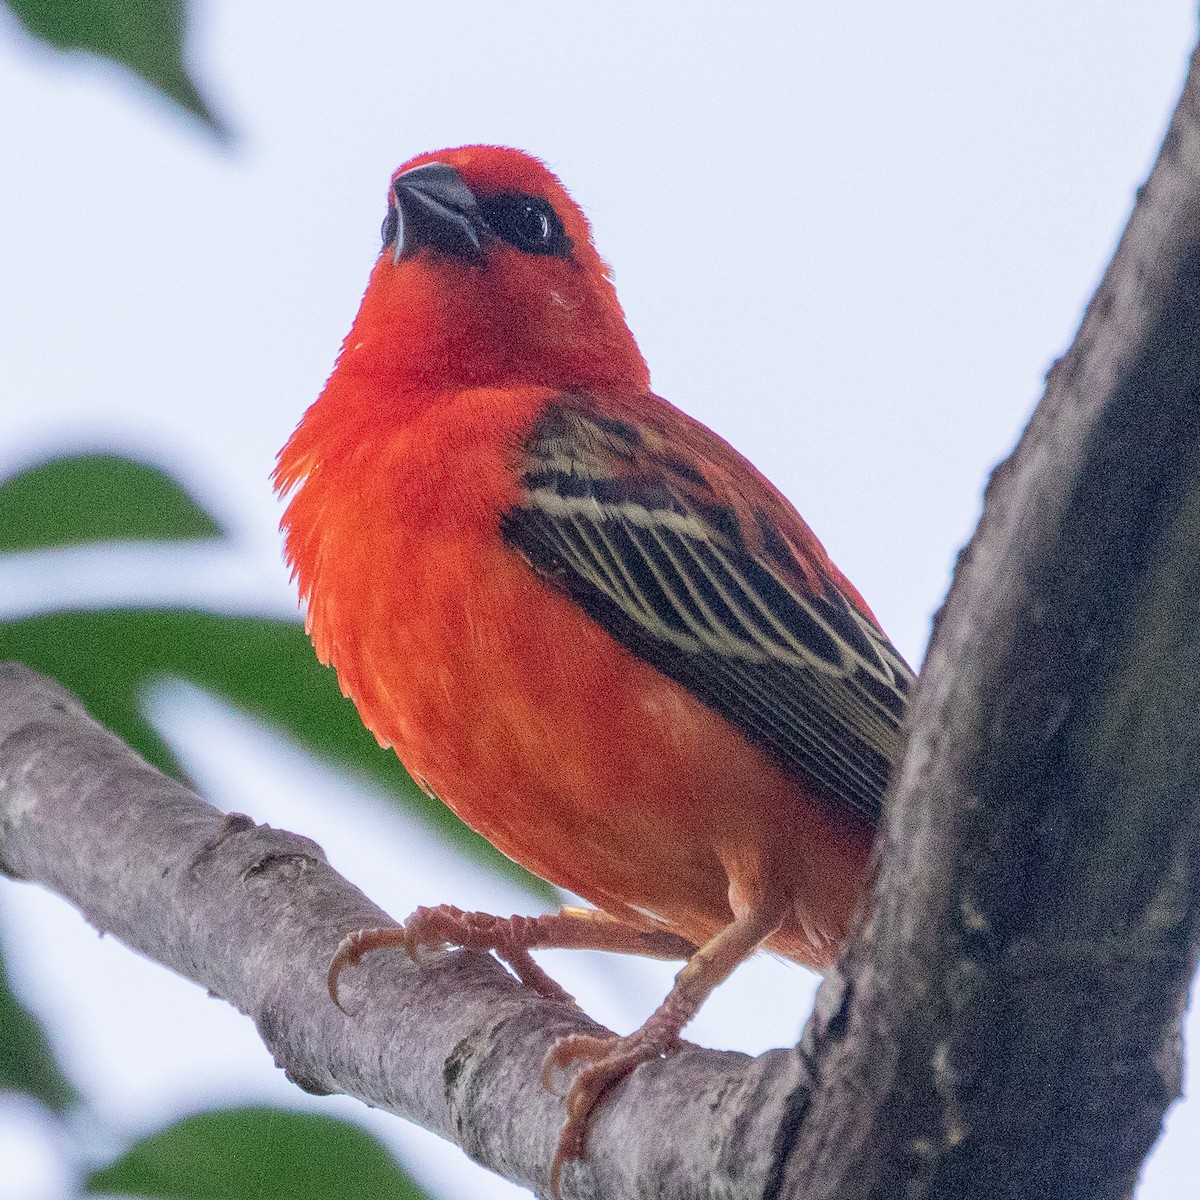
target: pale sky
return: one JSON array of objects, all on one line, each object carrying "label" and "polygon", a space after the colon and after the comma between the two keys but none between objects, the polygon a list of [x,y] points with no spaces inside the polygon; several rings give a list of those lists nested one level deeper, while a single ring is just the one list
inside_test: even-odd
[{"label": "pale sky", "polygon": [[[1195,39],[1195,3],[1171,0],[1077,6],[1018,3],[564,3],[484,0],[446,5],[219,2],[200,6],[191,55],[210,98],[238,135],[228,149],[112,67],[40,52],[0,16],[0,474],[60,449],[133,448],[178,472],[236,532],[236,546],[217,551],[92,551],[0,561],[0,616],[108,602],[198,603],[283,616],[296,611],[277,545],[278,506],[266,481],[275,453],[327,375],[376,255],[389,171],[417,152],[475,140],[517,145],[545,158],[588,212],[658,391],[732,440],[794,501],[905,654],[918,664],[956,553],[974,526],[987,473],[1011,449],[1054,358],[1065,349],[1155,154]],[[244,1017],[89,929],[59,900],[0,880],[0,918],[18,989],[55,1032],[70,1072],[120,1136],[142,1134],[201,1106],[264,1100],[339,1113],[375,1129],[428,1188],[444,1197],[523,1195],[430,1136],[348,1101],[306,1098],[282,1079]],[[527,898],[441,852],[422,830],[194,690],[165,683],[154,698],[157,719],[212,801],[316,837],[340,869],[397,916],[424,902],[513,911]],[[758,1050],[796,1040],[816,979],[762,958],[724,986],[688,1035],[705,1045]],[[672,967],[556,952],[547,964],[597,1017],[629,1029],[665,994]],[[0,1187],[0,1200],[50,1200],[68,1186],[53,1167],[46,1126],[24,1108],[0,1102],[0,1157],[24,1165]],[[1200,1168],[1200,1101],[1177,1105],[1139,1191],[1143,1200],[1191,1200]]]}]

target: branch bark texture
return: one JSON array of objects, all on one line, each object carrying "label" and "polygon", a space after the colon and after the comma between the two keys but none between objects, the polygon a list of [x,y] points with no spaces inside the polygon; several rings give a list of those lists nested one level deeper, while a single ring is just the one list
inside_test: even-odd
[{"label": "branch bark texture", "polygon": [[[1200,933],[1200,402],[1200,85],[1195,62],[1157,164],[1074,344],[1051,372],[1046,394],[1013,456],[994,473],[979,530],[962,557],[913,702],[908,753],[893,785],[873,900],[840,965],[828,976],[801,1046],[756,1058],[696,1049],[639,1068],[602,1107],[591,1127],[589,1161],[564,1173],[564,1197],[793,1198],[1125,1197],[1180,1085],[1182,1015]],[[556,1037],[590,1027],[575,1010],[530,996],[488,957],[455,952],[419,969],[399,954],[376,954],[345,978],[346,1018],[324,994],[325,968],[345,932],[389,919],[330,868],[313,842],[218,812],[144,764],[55,685],[13,665],[0,672],[0,867],[61,892],[97,926],[214,991],[251,1016],[278,1062],[308,1091],[344,1091],[441,1132],[487,1166],[544,1194],[563,1106],[540,1087],[541,1060]]]},{"label": "branch bark texture", "polygon": [[1046,394],[1014,453],[992,476],[980,527],[961,559],[924,667],[903,767],[894,785],[871,916],[830,980],[807,1041],[819,1086],[805,1105],[784,1173],[784,1193],[806,1197],[893,1197],[901,1179],[908,1197],[1127,1196],[1181,1081],[1181,1020],[1196,962],[1200,887],[1200,365],[1200,83],[1195,60],[1156,165],[1073,345],[1050,373]]},{"label": "branch bark texture", "polygon": [[[295,1084],[316,1094],[343,1092],[407,1118],[452,1140],[483,1164],[544,1194],[563,1114],[563,1103],[540,1085],[541,1062],[558,1036],[597,1028],[575,1009],[534,997],[489,956],[457,951],[417,967],[401,953],[374,954],[342,978],[343,1015],[330,1001],[324,980],[340,938],[357,928],[394,922],[328,865],[319,846],[305,838],[222,813],[150,766],[90,718],[67,691],[17,664],[0,665],[0,866],[9,874],[41,883],[75,903],[92,924],[227,1000],[254,1020],[267,1047]],[[679,1197],[759,1194],[769,1169],[783,1102],[804,1077],[796,1053],[783,1050],[752,1060],[741,1054],[692,1049],[640,1073],[591,1125],[589,1167],[565,1173],[562,1195],[570,1197],[633,1197],[655,1193]]]}]

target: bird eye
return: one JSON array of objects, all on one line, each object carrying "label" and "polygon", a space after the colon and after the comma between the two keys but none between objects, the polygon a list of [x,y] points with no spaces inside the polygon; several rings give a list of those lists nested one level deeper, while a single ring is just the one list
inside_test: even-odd
[{"label": "bird eye", "polygon": [[571,258],[572,244],[556,212],[545,198],[521,193],[508,193],[479,201],[481,212],[491,232],[517,249],[526,253]]},{"label": "bird eye", "polygon": [[382,248],[387,248],[396,240],[399,222],[399,213],[396,204],[391,204],[385,217],[381,227]]}]

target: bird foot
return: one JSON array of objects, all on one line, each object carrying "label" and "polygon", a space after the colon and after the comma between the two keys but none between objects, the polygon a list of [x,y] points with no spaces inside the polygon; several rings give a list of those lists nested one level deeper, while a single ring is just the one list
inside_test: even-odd
[{"label": "bird foot", "polygon": [[525,986],[544,998],[575,1005],[574,998],[535,963],[529,952],[530,947],[538,944],[537,918],[518,916],[503,918],[480,912],[467,912],[449,904],[433,907],[419,907],[405,922],[405,946],[410,956],[417,962],[420,949],[453,946],[484,952],[490,951],[510,966]]},{"label": "bird foot", "polygon": [[456,947],[494,954],[508,964],[525,985],[541,997],[574,1005],[574,999],[535,963],[528,948],[537,942],[536,919],[518,916],[503,918],[480,912],[467,912],[450,905],[418,908],[401,927],[366,928],[348,934],[340,944],[329,967],[328,984],[330,996],[339,1008],[338,979],[345,968],[357,965],[370,951],[401,945],[414,962],[420,962],[423,950]]},{"label": "bird foot", "polygon": [[327,986],[330,997],[336,1007],[345,1012],[339,997],[339,980],[342,973],[347,967],[356,966],[367,953],[377,949],[404,944],[405,931],[401,926],[359,929],[345,936],[338,945],[328,970]]},{"label": "bird foot", "polygon": [[544,1061],[542,1082],[550,1090],[554,1072],[583,1059],[588,1064],[574,1077],[566,1097],[567,1119],[560,1132],[556,1153],[551,1166],[551,1193],[557,1198],[562,1169],[567,1162],[585,1158],[587,1129],[591,1115],[606,1093],[641,1064],[671,1053],[682,1044],[677,1029],[651,1018],[642,1028],[625,1037],[572,1034],[557,1040]]}]

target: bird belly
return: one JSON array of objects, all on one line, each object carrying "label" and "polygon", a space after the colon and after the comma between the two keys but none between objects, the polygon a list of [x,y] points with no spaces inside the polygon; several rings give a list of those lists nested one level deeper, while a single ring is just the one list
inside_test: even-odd
[{"label": "bird belly", "polygon": [[[846,931],[866,877],[871,831],[829,805],[692,693],[635,655],[533,571],[500,536],[500,515],[517,502],[521,446],[548,395],[532,391],[524,402],[483,389],[459,394],[384,441],[348,438],[353,454],[326,453],[289,506],[289,551],[296,562],[314,644],[381,743],[393,746],[410,772],[501,851],[533,872],[631,923],[667,928],[699,944],[729,925],[735,906],[778,911],[782,924],[767,948],[817,966],[829,962]],[[447,423],[456,430],[454,455],[445,454]]]},{"label": "bird belly", "polygon": [[824,964],[844,934],[865,873],[869,834],[832,814],[721,716],[619,644],[570,601],[540,581],[498,537],[491,542],[442,530],[409,556],[406,572],[389,574],[387,595],[364,597],[359,574],[354,603],[326,605],[344,616],[341,629],[326,639],[344,687],[379,740],[394,747],[408,769],[466,822],[516,862],[628,922],[668,928],[699,944],[732,920],[731,896],[748,904],[779,903],[787,917],[771,948],[805,962]]}]

